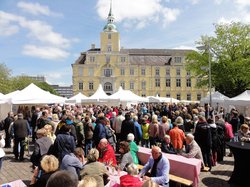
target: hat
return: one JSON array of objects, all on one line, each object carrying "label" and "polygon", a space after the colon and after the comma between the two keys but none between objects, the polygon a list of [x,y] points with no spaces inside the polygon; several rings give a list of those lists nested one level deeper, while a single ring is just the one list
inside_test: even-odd
[{"label": "hat", "polygon": [[68,125],[72,125],[73,123],[73,121],[69,119],[66,119],[66,124]]}]

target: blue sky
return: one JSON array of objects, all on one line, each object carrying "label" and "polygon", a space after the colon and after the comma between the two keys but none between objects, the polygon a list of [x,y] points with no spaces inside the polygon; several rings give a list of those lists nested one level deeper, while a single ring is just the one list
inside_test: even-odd
[{"label": "blue sky", "polygon": [[[67,85],[72,84],[72,70],[71,66],[79,56],[81,52],[88,50],[92,43],[96,44],[96,48],[100,46],[100,33],[106,23],[106,18],[109,10],[110,0],[75,0],[71,1],[67,0],[0,0],[0,63],[5,63],[12,71],[12,75],[42,75],[46,76],[47,82],[52,84]],[[201,35],[213,35],[214,29],[214,23],[228,23],[232,21],[241,21],[245,23],[250,23],[250,0],[113,0],[113,10],[117,27],[120,33],[122,47],[127,48],[170,48],[195,49],[195,41],[198,41]]]}]

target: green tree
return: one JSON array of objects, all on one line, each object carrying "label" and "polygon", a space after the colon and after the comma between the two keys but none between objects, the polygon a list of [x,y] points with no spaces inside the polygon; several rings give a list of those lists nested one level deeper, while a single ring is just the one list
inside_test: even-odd
[{"label": "green tree", "polygon": [[4,63],[0,63],[0,92],[4,94],[5,94],[11,91],[11,86],[10,81],[11,71]]},{"label": "green tree", "polygon": [[32,83],[39,87],[40,88],[46,91],[48,91],[53,94],[58,95],[59,95],[48,83],[44,82],[40,82],[32,79],[26,76],[15,76],[17,77],[13,77],[11,80],[13,86],[11,87],[13,87],[13,91],[17,90],[21,90],[28,86],[28,85]]},{"label": "green tree", "polygon": [[218,91],[230,97],[235,96],[250,88],[250,25],[244,24],[239,22],[235,23],[234,22],[229,24],[215,24],[215,36],[201,36],[200,41],[196,42],[197,46],[206,46],[204,50],[194,51],[187,55],[187,61],[186,68],[194,73],[195,76],[200,78],[197,86],[207,86],[208,84],[208,64],[209,54],[210,56],[211,64],[212,86]]}]

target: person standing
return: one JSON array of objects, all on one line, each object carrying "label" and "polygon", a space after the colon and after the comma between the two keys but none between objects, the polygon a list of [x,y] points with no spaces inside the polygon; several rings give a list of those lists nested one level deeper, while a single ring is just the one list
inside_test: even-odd
[{"label": "person standing", "polygon": [[3,148],[5,145],[5,141],[2,134],[0,136],[0,171],[1,169],[3,160],[2,160],[5,155],[5,153],[3,149]]},{"label": "person standing", "polygon": [[[30,129],[29,124],[27,120],[23,119],[23,114],[21,113],[18,114],[18,119],[14,122],[13,126],[14,136],[14,150],[15,160],[18,160],[23,161],[24,159],[25,139],[30,133]],[[20,152],[19,154],[18,147],[20,144]]]},{"label": "person standing", "polygon": [[4,123],[5,139],[5,148],[11,148],[11,134],[9,132],[9,128],[12,122],[14,122],[14,116],[13,112],[9,112],[7,117],[5,118]]},{"label": "person standing", "polygon": [[122,123],[125,119],[125,118],[122,114],[122,110],[119,110],[118,112],[118,116],[115,118],[113,126],[114,129],[116,134],[117,140],[119,142],[121,138],[121,129]]}]

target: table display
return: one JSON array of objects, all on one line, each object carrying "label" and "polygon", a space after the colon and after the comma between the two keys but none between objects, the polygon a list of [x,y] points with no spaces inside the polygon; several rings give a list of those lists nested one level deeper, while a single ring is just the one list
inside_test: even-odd
[{"label": "table display", "polygon": [[[198,187],[200,170],[201,170],[201,160],[193,158],[187,158],[180,155],[178,155],[163,153],[163,155],[167,157],[169,161],[170,165],[170,174],[172,174],[189,180],[193,181],[193,185],[194,187]],[[139,147],[138,153],[137,154],[140,161],[143,165],[146,164],[146,163],[151,155],[151,149],[142,147]]]}]

